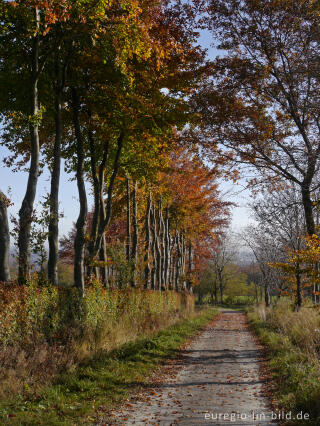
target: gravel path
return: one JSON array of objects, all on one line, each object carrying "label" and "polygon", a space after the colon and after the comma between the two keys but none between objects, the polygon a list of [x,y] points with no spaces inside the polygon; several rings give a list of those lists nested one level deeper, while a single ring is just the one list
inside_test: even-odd
[{"label": "gravel path", "polygon": [[175,375],[169,373],[173,368],[156,381],[138,397],[129,402],[117,413],[113,413],[114,421],[106,424],[143,425],[223,425],[228,424],[246,426],[276,424],[271,422],[271,409],[265,395],[264,380],[261,374],[260,364],[263,360],[261,350],[248,326],[245,314],[240,312],[223,310],[219,318],[213,321],[200,336],[191,343],[182,354],[177,374]]}]

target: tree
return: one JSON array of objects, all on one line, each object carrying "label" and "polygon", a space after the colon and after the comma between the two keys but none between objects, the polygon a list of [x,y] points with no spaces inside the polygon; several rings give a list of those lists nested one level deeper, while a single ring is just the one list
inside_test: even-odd
[{"label": "tree", "polygon": [[235,257],[236,253],[235,249],[232,246],[230,241],[223,235],[216,249],[212,254],[212,259],[211,263],[215,274],[215,298],[217,301],[217,289],[218,287],[220,298],[220,304],[223,304],[223,293],[229,279],[228,268]]},{"label": "tree", "polygon": [[30,266],[30,233],[39,172],[40,146],[40,126],[43,110],[40,105],[39,84],[42,78],[44,67],[51,50],[58,46],[59,39],[52,40],[50,36],[50,27],[57,21],[64,21],[69,18],[68,7],[54,0],[46,2],[20,1],[12,2],[1,2],[0,11],[1,15],[0,68],[0,82],[3,95],[1,110],[2,118],[6,121],[7,139],[7,146],[11,147],[15,153],[24,153],[30,161],[28,173],[27,189],[19,213],[19,235],[18,239],[19,255],[19,275],[18,279],[21,284],[25,283],[28,277]]},{"label": "tree", "polygon": [[[210,0],[208,26],[226,53],[225,57],[217,59],[213,64],[207,81],[197,95],[197,109],[202,115],[204,145],[208,150],[215,153],[224,147],[223,153],[232,164],[241,163],[259,172],[263,182],[273,183],[275,187],[279,186],[279,180],[292,182],[299,186],[308,235],[314,235],[315,229],[312,193],[318,186],[316,175],[319,169],[320,159],[320,108],[318,96],[319,80],[318,64],[319,38],[319,12],[317,3],[312,1],[296,0],[281,1],[273,0],[263,1],[239,0]],[[252,183],[258,183],[256,178]]]},{"label": "tree", "polygon": [[10,254],[10,236],[8,220],[7,208],[10,202],[1,190],[0,193],[0,282],[10,281],[9,252]]}]

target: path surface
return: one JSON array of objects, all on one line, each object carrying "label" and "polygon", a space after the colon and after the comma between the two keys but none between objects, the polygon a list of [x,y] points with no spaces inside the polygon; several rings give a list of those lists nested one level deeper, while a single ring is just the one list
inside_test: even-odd
[{"label": "path surface", "polygon": [[271,411],[265,393],[263,379],[261,375],[260,365],[263,360],[261,351],[251,331],[249,330],[245,314],[233,311],[224,310],[218,318],[196,339],[183,352],[178,371],[175,377],[169,374],[162,377],[159,383],[155,383],[139,397],[129,402],[117,413],[113,413],[115,417],[110,424],[139,425],[228,425],[275,425],[271,421]]}]

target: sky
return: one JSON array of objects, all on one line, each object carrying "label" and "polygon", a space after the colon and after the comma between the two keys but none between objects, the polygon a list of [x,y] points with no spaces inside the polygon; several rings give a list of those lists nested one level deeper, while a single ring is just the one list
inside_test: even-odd
[{"label": "sky", "polygon": [[[26,189],[28,174],[22,171],[14,172],[2,163],[2,159],[10,154],[6,148],[0,146],[0,189],[6,194],[10,193],[10,198],[14,204],[9,209],[9,214],[17,217]],[[221,182],[220,189],[224,199],[238,205],[232,209],[232,222],[231,226],[235,233],[252,221],[249,210],[246,206],[250,200],[250,196],[249,191],[242,189],[245,185],[245,181],[239,181],[236,185],[231,182]],[[60,236],[67,234],[76,220],[78,215],[79,208],[77,187],[75,181],[71,180],[72,176],[67,174],[62,168],[61,178],[60,203],[60,209],[64,215],[60,220]],[[50,191],[50,173],[46,168],[39,178],[35,207],[36,211],[43,196]],[[218,50],[212,45],[212,37],[207,31],[201,31],[199,43],[208,50],[208,57],[212,59],[219,54]],[[92,204],[91,188],[87,184],[89,208]]]}]

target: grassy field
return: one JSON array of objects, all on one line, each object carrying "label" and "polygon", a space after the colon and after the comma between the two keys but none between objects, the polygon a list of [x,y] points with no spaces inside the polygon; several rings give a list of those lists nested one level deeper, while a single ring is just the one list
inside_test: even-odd
[{"label": "grassy field", "polygon": [[300,420],[295,422],[288,421],[288,424],[311,425],[320,425],[320,362],[319,358],[320,340],[320,319],[319,312],[309,307],[305,307],[299,312],[294,312],[286,302],[278,304],[275,308],[266,309],[262,306],[248,313],[249,319],[255,331],[267,348],[270,367],[273,375],[275,390],[273,396],[275,406],[287,412],[292,412],[292,416],[302,412],[309,415],[309,420],[305,421]]},{"label": "grassy field", "polygon": [[72,425],[93,424],[106,410],[116,406],[148,380],[148,376],[168,359],[174,357],[178,354],[179,348],[198,332],[216,315],[217,311],[209,308],[194,314],[191,318],[182,321],[150,337],[142,339],[123,345],[118,349],[108,353],[103,353],[79,367],[75,371],[59,376],[55,383],[43,389],[36,394],[26,388],[24,394],[7,400],[0,403],[0,424],[21,425],[34,425],[38,424],[51,425]]}]

